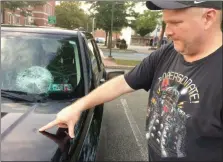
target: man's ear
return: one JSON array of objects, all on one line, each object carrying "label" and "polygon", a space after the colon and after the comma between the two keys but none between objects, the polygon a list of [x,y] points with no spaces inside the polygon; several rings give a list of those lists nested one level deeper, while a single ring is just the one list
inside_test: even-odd
[{"label": "man's ear", "polygon": [[209,29],[212,25],[218,22],[219,22],[218,19],[218,15],[217,10],[213,9],[205,9],[203,10],[204,12],[203,17],[205,28],[205,30]]}]

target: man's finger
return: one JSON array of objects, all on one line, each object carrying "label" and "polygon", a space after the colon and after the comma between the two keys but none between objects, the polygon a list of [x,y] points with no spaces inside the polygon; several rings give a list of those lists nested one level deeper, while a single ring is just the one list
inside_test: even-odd
[{"label": "man's finger", "polygon": [[60,123],[56,118],[55,120],[40,128],[39,131],[44,131]]},{"label": "man's finger", "polygon": [[63,128],[67,128],[69,127],[65,124],[58,124],[58,127]]},{"label": "man's finger", "polygon": [[72,138],[76,137],[74,135],[74,125],[71,121],[68,125],[69,136]]}]

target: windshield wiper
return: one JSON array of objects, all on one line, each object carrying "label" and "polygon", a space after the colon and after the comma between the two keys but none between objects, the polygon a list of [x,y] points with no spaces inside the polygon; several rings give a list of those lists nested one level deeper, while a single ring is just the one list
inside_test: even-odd
[{"label": "windshield wiper", "polygon": [[26,92],[19,91],[7,90],[1,90],[1,97],[7,98],[15,100],[21,100],[31,102],[40,102],[44,100],[45,98],[46,100],[46,96],[42,94],[30,94]]}]

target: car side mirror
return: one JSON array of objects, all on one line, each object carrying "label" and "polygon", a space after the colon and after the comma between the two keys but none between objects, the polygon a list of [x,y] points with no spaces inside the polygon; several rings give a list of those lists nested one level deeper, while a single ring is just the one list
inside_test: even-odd
[{"label": "car side mirror", "polygon": [[107,72],[106,76],[106,80],[109,80],[121,75],[125,74],[125,72],[123,71],[110,71],[112,72]]},{"label": "car side mirror", "polygon": [[110,72],[106,72],[106,74],[105,78],[101,79],[100,82],[102,84],[109,80],[121,75],[125,74],[125,72],[123,71],[108,71]]}]

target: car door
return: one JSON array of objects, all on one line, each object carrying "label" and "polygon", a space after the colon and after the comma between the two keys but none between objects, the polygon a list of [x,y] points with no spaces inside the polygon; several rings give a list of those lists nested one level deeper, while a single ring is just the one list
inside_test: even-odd
[{"label": "car door", "polygon": [[[98,140],[99,140],[100,127],[102,118],[102,111],[103,111],[102,107],[97,106],[83,112],[82,115],[81,119],[85,119],[82,122],[80,121],[78,122],[82,123],[76,126],[80,128],[81,126],[80,138],[78,139],[77,146],[75,146],[75,150],[73,155],[71,159],[71,161],[94,161],[96,153]],[[96,88],[96,80],[100,79],[99,76],[100,73],[99,68],[96,57],[92,51],[94,50],[93,47],[86,38],[82,35],[80,39],[81,47],[83,47],[83,50],[82,57],[85,57],[86,63],[87,63],[86,68],[87,68],[85,72],[86,72],[88,77],[86,79],[90,86],[88,92],[93,89]]]}]

